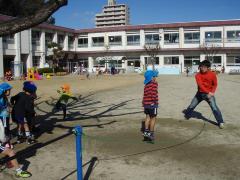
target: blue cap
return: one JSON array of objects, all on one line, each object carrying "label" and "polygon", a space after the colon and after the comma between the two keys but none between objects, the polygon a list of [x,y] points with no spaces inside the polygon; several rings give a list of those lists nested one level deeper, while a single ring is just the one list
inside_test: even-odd
[{"label": "blue cap", "polygon": [[37,86],[31,81],[25,81],[23,84],[23,90],[28,92],[32,94],[33,93],[35,93],[37,89]]},{"label": "blue cap", "polygon": [[6,91],[12,89],[12,86],[9,84],[5,82],[1,84],[0,85],[0,89],[3,89],[1,90]]},{"label": "blue cap", "polygon": [[145,78],[144,83],[145,85],[149,83],[149,81],[150,83],[153,77],[157,77],[158,75],[158,71],[154,70],[155,71],[151,70],[147,70],[144,75]]}]

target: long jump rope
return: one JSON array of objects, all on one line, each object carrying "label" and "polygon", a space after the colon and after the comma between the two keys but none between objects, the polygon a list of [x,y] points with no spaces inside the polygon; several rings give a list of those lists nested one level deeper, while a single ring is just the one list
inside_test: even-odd
[{"label": "long jump rope", "polygon": [[[119,159],[127,157],[135,156],[145,154],[152,152],[160,151],[162,150],[166,150],[178,147],[179,146],[183,145],[192,141],[199,137],[203,132],[205,128],[206,124],[206,121],[203,121],[203,124],[199,132],[192,137],[186,140],[173,145],[162,147],[154,148],[150,150],[135,153],[120,155],[116,156],[107,158],[98,158],[95,160],[99,162],[102,161],[107,161],[112,160]],[[85,134],[83,134],[83,138],[93,139],[98,140],[104,140],[103,138],[99,138],[90,136]],[[226,81],[232,82],[240,84],[240,82],[236,81],[235,81],[224,79]],[[213,113],[211,113],[208,118],[209,119],[211,118],[212,114]],[[112,141],[114,141],[113,139]]]},{"label": "long jump rope", "polygon": [[[118,159],[134,156],[145,154],[149,153],[154,152],[165,150],[167,150],[181,146],[190,142],[194,140],[200,136],[203,132],[206,126],[206,122],[207,121],[203,120],[203,124],[199,132],[192,137],[186,140],[173,145],[162,147],[154,148],[150,150],[134,153],[129,154],[121,155],[116,156],[107,158],[96,158],[95,156],[95,161],[97,161],[97,164],[92,168],[94,169],[100,162],[101,161],[106,161]],[[100,140],[101,138],[92,137],[85,134],[83,134],[83,137],[86,137],[91,139]],[[235,81],[224,79],[226,81],[232,82],[240,84],[240,82],[236,81]],[[212,111],[207,119],[210,119],[213,114]]]}]

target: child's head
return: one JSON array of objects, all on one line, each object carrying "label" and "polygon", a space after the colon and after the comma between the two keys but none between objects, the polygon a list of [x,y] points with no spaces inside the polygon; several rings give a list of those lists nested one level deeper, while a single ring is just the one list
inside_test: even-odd
[{"label": "child's head", "polygon": [[12,86],[9,84],[5,82],[1,84],[0,85],[0,89],[2,89],[4,94],[6,95],[4,96],[9,96],[11,92]]},{"label": "child's head", "polygon": [[37,90],[37,86],[31,81],[25,81],[23,84],[23,91],[27,94],[35,96],[33,95],[35,95]]},{"label": "child's head", "polygon": [[70,86],[67,84],[63,84],[65,85],[61,86],[61,88],[63,91],[64,92],[69,93],[70,91]]},{"label": "child's head", "polygon": [[152,80],[155,81],[156,81],[156,77],[158,76],[158,71],[154,70],[155,71],[151,70],[147,70],[144,75],[145,79],[144,82],[145,85],[152,81]]},{"label": "child's head", "polygon": [[206,73],[209,69],[211,66],[211,65],[210,61],[206,60],[205,60],[201,62],[200,61],[199,68],[201,73]]}]

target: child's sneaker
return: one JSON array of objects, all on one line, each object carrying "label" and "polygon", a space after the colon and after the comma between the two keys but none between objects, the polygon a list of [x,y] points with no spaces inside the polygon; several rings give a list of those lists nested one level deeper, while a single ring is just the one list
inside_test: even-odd
[{"label": "child's sneaker", "polygon": [[16,177],[27,178],[31,177],[33,175],[29,172],[25,171],[20,171],[22,172],[17,172],[16,175]]},{"label": "child's sneaker", "polygon": [[153,132],[151,132],[150,134],[150,138],[153,142],[155,138],[155,137]]},{"label": "child's sneaker", "polygon": [[28,137],[26,141],[27,143],[27,144],[31,145],[29,144],[34,144],[36,141],[33,136],[29,137]]},{"label": "child's sneaker", "polygon": [[22,136],[17,136],[17,144],[23,143],[24,141],[24,137]]},{"label": "child's sneaker", "polygon": [[220,129],[224,129],[224,123],[220,123],[219,126]]},{"label": "child's sneaker", "polygon": [[150,135],[152,134],[148,131],[144,131],[143,136],[144,137],[143,141],[149,141],[150,139]]},{"label": "child's sneaker", "polygon": [[151,134],[149,131],[144,131],[143,136],[149,138]]}]

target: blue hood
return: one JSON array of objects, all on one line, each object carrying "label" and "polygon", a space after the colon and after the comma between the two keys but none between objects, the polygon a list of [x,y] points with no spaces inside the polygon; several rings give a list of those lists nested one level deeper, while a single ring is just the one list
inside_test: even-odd
[{"label": "blue hood", "polygon": [[1,90],[6,91],[12,89],[12,86],[9,84],[5,82],[1,84],[0,85],[0,89],[3,89]]},{"label": "blue hood", "polygon": [[149,81],[150,83],[153,77],[157,77],[158,75],[158,71],[154,70],[156,71],[151,70],[147,70],[144,75],[145,78],[144,83],[145,85],[149,83]]}]

